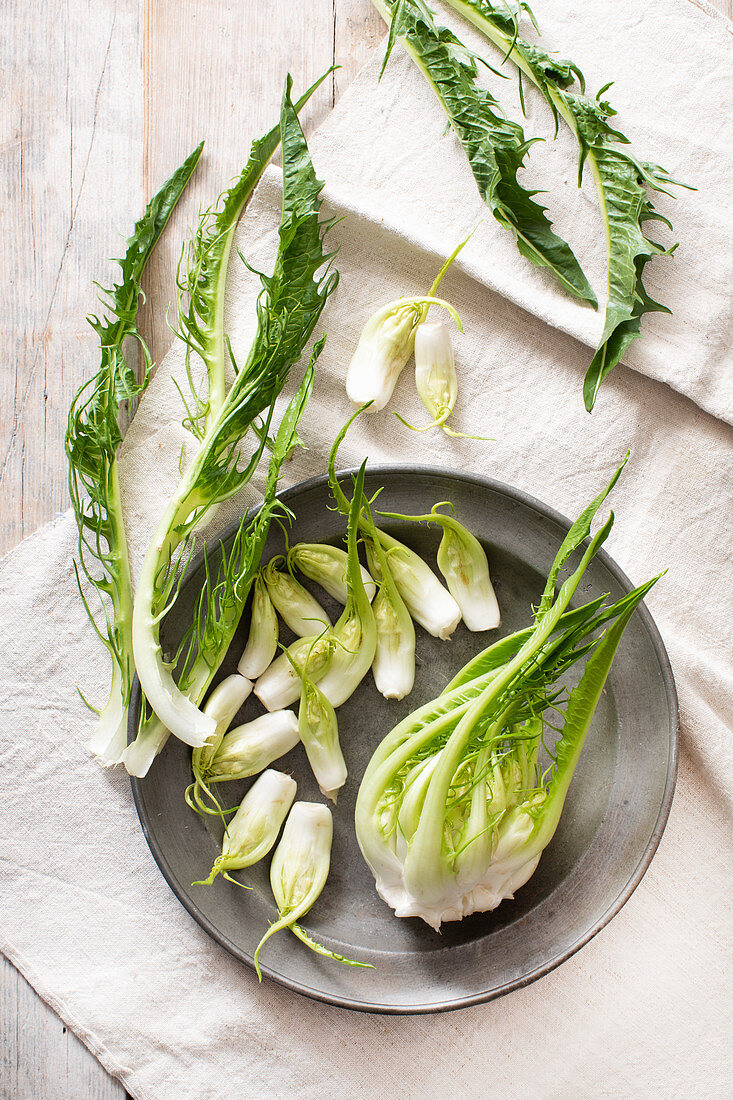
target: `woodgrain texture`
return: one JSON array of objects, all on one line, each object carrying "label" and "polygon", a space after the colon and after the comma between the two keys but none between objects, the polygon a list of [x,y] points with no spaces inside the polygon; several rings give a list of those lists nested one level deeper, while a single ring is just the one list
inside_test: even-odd
[{"label": "woodgrain texture", "polygon": [[[146,274],[142,328],[157,361],[171,343],[164,307],[173,297],[173,274],[181,242],[201,205],[211,200],[239,170],[253,138],[276,120],[283,77],[290,70],[298,90],[333,63],[341,66],[309,104],[304,119],[311,131],[343,92],[385,31],[367,0],[55,0],[4,0],[0,58],[3,86],[0,107],[0,203],[5,227],[0,242],[2,360],[0,364],[0,554],[68,505],[63,440],[67,408],[73,393],[98,364],[93,335],[83,319],[95,307],[94,280],[106,283],[114,271],[102,258],[116,255],[147,197],[203,136],[206,140],[205,157]],[[0,1100],[124,1100],[125,1094],[8,962],[0,958]],[[733,0],[711,0],[729,18]]]},{"label": "woodgrain texture", "polygon": [[[4,287],[0,328],[3,338],[0,371],[0,554],[68,505],[63,439],[68,405],[75,390],[98,364],[94,338],[83,318],[95,307],[94,279],[106,284],[115,271],[103,258],[119,255],[125,238],[148,197],[203,137],[206,154],[146,273],[142,328],[157,362],[173,340],[165,319],[165,305],[173,299],[174,273],[182,241],[198,213],[242,167],[252,139],[277,121],[284,74],[291,71],[297,91],[334,63],[341,66],[309,104],[303,118],[309,132],[324,118],[384,32],[368,0],[312,0],[307,5],[268,0],[77,0],[32,5],[6,0],[0,57],[4,88],[0,109],[0,204],[6,225],[0,248]],[[0,1100],[124,1100],[125,1093],[8,962],[0,957]]]},{"label": "woodgrain texture", "polygon": [[125,1100],[125,1091],[118,1081],[109,1077],[83,1044],[42,1001],[15,968],[0,956],[0,1096],[5,1100]]}]

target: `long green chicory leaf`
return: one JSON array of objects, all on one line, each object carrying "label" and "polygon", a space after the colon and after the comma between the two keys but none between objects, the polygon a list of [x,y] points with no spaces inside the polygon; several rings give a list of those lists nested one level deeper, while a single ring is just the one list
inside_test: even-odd
[{"label": "long green chicory leaf", "polygon": [[[254,518],[245,513],[229,552],[222,547],[221,560],[215,575],[210,570],[208,554],[205,559],[204,582],[194,613],[192,626],[181,647],[175,662],[178,687],[198,706],[202,701],[230,646],[258,570],[272,520],[287,521],[291,515],[276,495],[282,467],[294,447],[300,444],[298,429],[313,387],[315,363],[324,343],[322,338],[314,347],[310,363],[298,389],[288,405],[276,433],[269,462],[263,501]],[[137,737],[124,752],[122,761],[130,774],[143,778],[169,737],[169,731],[153,711],[143,705],[139,721]]]},{"label": "long green chicory leaf", "polygon": [[[186,471],[163,514],[143,565],[133,611],[133,642],[136,667],[146,697],[165,726],[186,742],[201,747],[213,731],[211,719],[177,686],[162,653],[159,639],[160,623],[175,596],[177,579],[192,547],[191,535],[204,516],[247,484],[256,469],[265,446],[275,402],[284,385],[291,367],[299,358],[338,279],[322,246],[327,226],[319,220],[321,183],[316,178],[301,127],[290,96],[291,81],[288,77],[283,98],[280,129],[283,154],[283,209],[274,274],[261,276],[263,291],[257,303],[257,330],[246,361],[241,366],[223,404],[205,432],[200,451]],[[251,428],[252,450],[245,455],[245,438]],[[265,413],[264,430],[254,431],[260,414]]]},{"label": "long green chicory leaf", "polygon": [[526,139],[522,127],[507,118],[490,92],[477,86],[476,59],[447,28],[437,26],[422,0],[373,0],[374,5],[390,26],[387,57],[395,38],[399,40],[431,84],[449,118],[451,126],[463,146],[482,198],[500,225],[514,235],[520,253],[536,265],[549,268],[568,292],[595,307],[598,301],[569,245],[555,234],[544,208],[534,200],[535,191],[526,190],[516,177],[532,142]]},{"label": "long green chicory leaf", "polygon": [[[102,764],[118,763],[126,738],[126,718],[133,673],[131,624],[132,614],[132,590],[117,466],[117,451],[122,438],[118,414],[125,403],[129,412],[148,384],[152,362],[136,326],[143,270],[198,162],[203,146],[202,142],[154,196],[127,243],[126,255],[119,262],[122,280],[102,295],[108,316],[88,318],[101,345],[101,364],[95,376],[82,386],[71,403],[64,445],[69,465],[69,491],[78,528],[78,555],[74,565],[85,609],[113,664],[109,698],[101,712],[90,746]],[[132,336],[143,352],[143,372],[140,381],[123,353],[123,343]],[[82,588],[81,574],[96,592],[104,617],[100,628]]]},{"label": "long green chicory leaf", "polygon": [[[211,426],[226,397],[226,363],[231,354],[225,334],[224,321],[225,286],[235,230],[244,208],[280,142],[280,126],[278,125],[253,143],[248,161],[239,177],[214,206],[201,215],[197,231],[183,254],[178,274],[180,335],[187,346],[186,366],[192,393],[193,406],[187,406],[186,426],[201,440]],[[201,395],[194,381],[190,365],[191,350],[200,357],[206,369],[206,396]],[[331,72],[329,68],[293,105],[297,114]]]},{"label": "long green chicory leaf", "polygon": [[[515,11],[504,5],[495,5],[485,0],[446,0],[516,64],[521,78],[523,74],[536,86],[549,104],[557,121],[560,116],[575,136],[579,147],[579,180],[586,162],[591,166],[606,235],[608,295],[603,333],[584,380],[584,403],[591,412],[600,386],[607,374],[620,362],[631,342],[641,336],[641,321],[646,312],[670,312],[646,294],[642,279],[646,264],[656,256],[670,255],[676,246],[666,248],[645,235],[644,223],[658,220],[671,227],[670,222],[654,209],[648,191],[669,194],[669,185],[683,186],[658,165],[640,161],[620,147],[629,141],[607,121],[617,113],[603,97],[605,87],[594,97],[585,94],[584,74],[572,62],[555,58],[518,35],[518,20],[522,10],[535,20],[526,3]],[[578,90],[570,90],[577,79]]]}]

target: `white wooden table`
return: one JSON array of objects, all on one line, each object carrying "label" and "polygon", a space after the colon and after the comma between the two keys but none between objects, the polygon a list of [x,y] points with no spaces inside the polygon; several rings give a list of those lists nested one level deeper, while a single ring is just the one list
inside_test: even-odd
[{"label": "white wooden table", "polygon": [[[95,308],[93,280],[108,281],[112,269],[102,258],[121,254],[123,240],[150,195],[203,136],[206,157],[146,272],[142,329],[155,360],[160,361],[172,338],[164,320],[164,305],[172,299],[173,274],[181,239],[200,205],[215,196],[244,163],[251,140],[276,120],[284,74],[290,70],[300,90],[334,62],[341,66],[308,105],[304,118],[309,131],[322,120],[385,31],[367,0],[67,0],[66,4],[4,0],[0,64],[4,84],[0,108],[0,179],[4,228],[0,238],[2,283],[2,364],[0,368],[0,554],[68,506],[63,440],[68,405],[75,390],[94,371],[98,356],[84,315]],[[123,1100],[125,1093],[8,962],[0,956],[0,1098],[10,1100]],[[732,0],[711,0],[730,17]]]}]

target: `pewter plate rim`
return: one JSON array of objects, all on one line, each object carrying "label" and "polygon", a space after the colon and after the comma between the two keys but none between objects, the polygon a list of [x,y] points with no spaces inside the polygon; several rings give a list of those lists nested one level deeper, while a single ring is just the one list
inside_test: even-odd
[{"label": "pewter plate rim", "polygon": [[[346,1009],[378,1014],[417,1015],[450,1011],[485,1003],[524,987],[549,973],[575,954],[607,925],[629,899],[645,874],[660,842],[670,812],[677,776],[679,745],[679,715],[677,694],[671,665],[659,631],[646,605],[642,602],[636,612],[648,634],[658,660],[665,693],[670,733],[667,774],[655,824],[635,867],[615,899],[570,945],[519,977],[494,988],[445,998],[441,1000],[410,1003],[380,1002],[318,990],[262,963],[262,973],[284,987],[311,999]],[[394,476],[437,477],[465,482],[492,493],[497,493],[533,510],[567,530],[572,524],[568,518],[530,494],[486,476],[449,470],[441,466],[391,463],[368,465],[368,475],[386,479]],[[222,947],[240,961],[252,967],[252,957],[223,933],[202,911],[194,899],[173,873],[145,808],[143,797],[143,780],[131,777],[132,794],[143,832],[154,859],[172,891],[194,920]],[[317,475],[281,491],[278,496],[286,505],[301,494],[327,484],[327,475]],[[596,557],[626,591],[633,587],[629,579],[605,550],[601,549]],[[128,740],[134,740],[140,703],[140,685],[135,676],[129,717]],[[217,544],[232,537],[239,525],[236,521],[219,534]],[[189,571],[194,572],[203,560],[203,550],[190,562]],[[339,471],[339,480],[353,476],[356,468]]]}]

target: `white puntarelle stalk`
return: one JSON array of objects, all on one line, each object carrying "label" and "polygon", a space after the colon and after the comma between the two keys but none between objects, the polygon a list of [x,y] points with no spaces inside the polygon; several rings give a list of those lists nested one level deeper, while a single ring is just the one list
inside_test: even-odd
[{"label": "white puntarelle stalk", "polygon": [[345,613],[333,629],[332,636],[336,643],[330,663],[319,683],[320,690],[334,707],[340,706],[350,697],[367,674],[373,662],[376,644],[376,629],[370,604],[364,595],[364,606],[352,609],[349,615]]},{"label": "white puntarelle stalk", "polygon": [[263,937],[255,952],[254,962],[260,980],[259,957],[262,946],[277,931],[292,925],[310,910],[322,891],[328,878],[333,831],[333,820],[329,809],[323,804],[296,802],[289,813],[282,836],[271,861],[270,880],[280,919],[272,924]]},{"label": "white puntarelle stalk", "polygon": [[253,685],[250,680],[236,672],[222,680],[212,692],[203,708],[205,714],[215,720],[216,726],[214,735],[202,748],[194,750],[194,762],[200,769],[205,769],[216,753],[223,737],[234,718],[252,691]]},{"label": "white puntarelle stalk", "polygon": [[373,611],[363,582],[359,563],[357,542],[359,518],[364,501],[363,491],[365,468],[364,464],[354,480],[354,493],[348,508],[347,539],[347,587],[348,593],[346,605],[331,634],[335,642],[333,658],[319,685],[321,690],[333,707],[338,707],[348,699],[369,670],[373,661],[376,647],[376,628]]},{"label": "white puntarelle stalk", "polygon": [[[348,595],[346,578],[348,559],[347,553],[342,549],[328,544],[308,543],[298,543],[289,550],[288,561],[304,575],[318,584],[341,604],[345,605]],[[366,569],[360,565],[361,576],[369,601],[373,600],[376,593],[376,584]]]},{"label": "white puntarelle stalk", "polygon": [[185,695],[178,689],[164,660],[159,640],[158,616],[153,613],[156,595],[156,580],[180,543],[174,534],[179,524],[184,523],[195,506],[188,503],[189,489],[193,482],[192,473],[197,467],[196,460],[184,476],[177,492],[164,512],[145,558],[138,583],[133,612],[133,646],[136,668],[144,695],[158,717],[169,731],[186,743],[194,747],[202,747],[216,731],[216,720],[204,713]]},{"label": "white puntarelle stalk", "polygon": [[244,797],[235,815],[229,822],[223,839],[221,855],[216,859],[208,878],[193,885],[210,885],[218,874],[249,867],[263,858],[274,845],[281,827],[294,800],[297,788],[296,783],[291,777],[269,768],[258,779]]},{"label": "white puntarelle stalk", "polygon": [[120,644],[119,654],[112,653],[112,675],[108,700],[99,714],[99,718],[89,742],[89,748],[103,767],[111,766],[120,762],[127,740],[127,730],[129,698],[133,673],[131,620],[132,616],[132,605],[129,554],[122,516],[122,507],[118,463],[115,455],[109,471],[108,521],[116,527],[117,535],[114,546],[109,546],[109,557],[114,563],[114,573],[120,580],[119,585],[110,592],[113,610],[114,628],[118,635]]},{"label": "white puntarelle stalk", "polygon": [[258,773],[298,744],[299,737],[297,716],[290,709],[265,714],[226,733],[205,775],[206,781],[212,783],[245,778]]},{"label": "white puntarelle stalk", "polygon": [[99,714],[99,718],[89,742],[89,748],[100,764],[106,767],[120,762],[127,740],[128,709],[123,700],[122,693],[123,689],[122,678],[117,662],[114,662],[108,702]]},{"label": "white puntarelle stalk", "polygon": [[274,607],[288,627],[299,637],[307,637],[318,633],[321,628],[329,629],[331,625],[330,618],[314,596],[289,573],[280,569],[279,565],[284,560],[281,556],[270,560],[262,570],[268,593]]},{"label": "white puntarelle stalk", "polygon": [[373,606],[377,635],[376,649],[372,669],[377,690],[387,699],[402,699],[413,690],[415,675],[415,632],[411,617],[399,593],[389,592],[382,588],[375,599]]},{"label": "white puntarelle stalk", "polygon": [[305,748],[309,762],[322,794],[336,803],[339,789],[344,785],[348,773],[340,745],[337,718],[334,708],[320,689],[304,675],[301,693],[298,716],[299,737]]},{"label": "white puntarelle stalk", "polygon": [[252,679],[257,679],[273,661],[277,650],[278,638],[278,627],[277,616],[261,573],[257,573],[254,583],[249,633],[247,643],[238,664],[238,670],[240,674]]},{"label": "white puntarelle stalk", "polygon": [[424,322],[418,326],[415,335],[415,378],[417,390],[423,404],[433,420],[432,426],[442,425],[452,412],[457,397],[458,383],[451,339],[446,324],[439,322]]},{"label": "white puntarelle stalk", "polygon": [[[128,773],[134,777],[145,778],[155,758],[162,750],[171,733],[157,716],[153,715],[145,727],[145,733],[129,744],[122,755],[122,761]],[[198,674],[189,687],[188,696],[195,702],[201,703],[216,672],[204,663],[198,669]]]},{"label": "white puntarelle stalk", "polygon": [[297,802],[293,806],[287,819],[281,840],[273,857],[271,872],[271,884],[278,909],[298,909],[295,919],[305,913],[304,902],[310,908],[323,889],[328,876],[333,829],[333,820],[329,808],[319,803]]},{"label": "white puntarelle stalk", "polygon": [[[461,609],[454,598],[419,555],[383,531],[377,529],[377,536],[388,555],[389,566],[397,588],[411,615],[429,634],[445,640],[451,636],[461,619]],[[367,542],[367,556],[371,572],[378,578],[380,574],[379,564],[372,547]]]},{"label": "white puntarelle stalk", "polygon": [[332,640],[327,636],[320,638],[315,636],[297,640],[271,664],[257,680],[254,686],[254,693],[268,711],[277,711],[292,704],[300,696],[301,684],[298,670],[303,668],[309,679],[314,682],[320,680],[326,672],[332,660],[334,645]]},{"label": "white puntarelle stalk", "polygon": [[162,750],[171,733],[160,720],[153,716],[146,732],[146,737],[142,740],[138,738],[127,746],[122,755],[122,761],[128,774],[134,777],[145,778],[155,758]]},{"label": "white puntarelle stalk", "polygon": [[372,605],[376,629],[376,646],[372,669],[376,687],[386,699],[402,699],[412,691],[415,677],[415,630],[411,615],[396,585],[386,554],[378,537],[371,513],[371,509],[366,507],[366,524],[375,558],[379,565],[380,583],[379,591]]},{"label": "white puntarelle stalk", "polygon": [[449,590],[459,605],[467,628],[472,631],[483,631],[495,629],[500,625],[501,618],[499,606],[491,580],[486,555],[480,544],[470,532],[458,525],[445,524],[437,560]]}]

